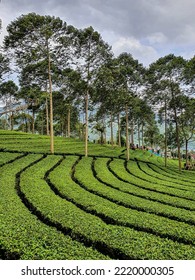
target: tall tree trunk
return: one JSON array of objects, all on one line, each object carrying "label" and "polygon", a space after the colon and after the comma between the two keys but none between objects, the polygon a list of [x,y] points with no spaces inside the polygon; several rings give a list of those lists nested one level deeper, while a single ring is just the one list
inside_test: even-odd
[{"label": "tall tree trunk", "polygon": [[65,138],[68,136],[67,129],[67,122],[66,117],[63,122],[64,126],[63,124],[63,134]]},{"label": "tall tree trunk", "polygon": [[53,123],[53,103],[52,92],[52,88],[51,71],[51,64],[49,50],[48,52],[48,70],[49,82],[49,86],[50,102],[50,150],[53,155],[54,151],[54,140]]},{"label": "tall tree trunk", "polygon": [[141,146],[140,143],[141,143],[140,140],[140,123],[138,121],[138,142],[139,148]]},{"label": "tall tree trunk", "polygon": [[10,112],[9,115],[9,130],[12,130],[12,119],[11,121],[12,116]]},{"label": "tall tree trunk", "polygon": [[45,108],[46,112],[46,133],[49,137],[50,134],[49,129],[49,116],[48,103],[47,96],[46,98]]},{"label": "tall tree trunk", "polygon": [[186,155],[186,166],[188,162],[188,139],[185,139],[185,143]]},{"label": "tall tree trunk", "polygon": [[167,103],[165,98],[165,167],[167,167]]},{"label": "tall tree trunk", "polygon": [[132,119],[131,132],[131,144],[134,145],[134,124]]},{"label": "tall tree trunk", "polygon": [[[27,127],[28,125],[27,130],[30,134],[31,128],[31,118],[28,118],[28,120]],[[28,116],[30,114],[28,110]]]},{"label": "tall tree trunk", "polygon": [[118,144],[120,148],[121,146],[121,132],[120,119],[120,112],[118,115]]},{"label": "tall tree trunk", "polygon": [[142,131],[142,149],[144,146],[144,124],[142,122],[142,129],[141,127]]},{"label": "tall tree trunk", "polygon": [[100,144],[103,145],[104,143],[104,129],[101,129],[100,127]]},{"label": "tall tree trunk", "polygon": [[34,134],[35,130],[35,111],[36,110],[32,109],[32,134]]},{"label": "tall tree trunk", "polygon": [[[82,128],[82,141],[86,142],[85,141],[85,120],[86,116],[85,111],[83,115]],[[86,109],[85,108],[85,110],[86,110]]]},{"label": "tall tree trunk", "polygon": [[175,97],[175,90],[174,85],[171,80],[171,95],[173,102],[174,119],[176,127],[176,140],[177,144],[178,156],[178,163],[179,171],[181,171],[181,163],[180,146],[180,133],[178,121],[177,115],[177,111]]},{"label": "tall tree trunk", "polygon": [[28,130],[28,121],[26,117],[25,119],[25,131],[27,134]]},{"label": "tall tree trunk", "polygon": [[60,117],[60,131],[61,129],[60,133],[62,137],[64,135],[63,132],[63,117]]},{"label": "tall tree trunk", "polygon": [[79,116],[79,121],[78,128],[79,140],[83,141],[81,140],[83,140],[82,134],[83,128],[82,121],[80,115]]},{"label": "tall tree trunk", "polygon": [[10,118],[11,132],[13,129],[13,125],[14,127],[13,121],[14,117],[13,112],[12,113],[11,111]]},{"label": "tall tree trunk", "polygon": [[88,50],[88,56],[87,73],[87,89],[85,98],[86,98],[85,115],[85,157],[88,157],[88,120],[89,122],[88,118],[88,114],[89,100],[89,93],[90,77],[90,71],[91,57],[90,59],[91,55],[91,40],[89,41]]},{"label": "tall tree trunk", "polygon": [[128,161],[130,157],[129,154],[129,131],[128,133],[129,128],[128,113],[128,108],[127,103],[125,107],[126,119],[126,146],[127,152],[126,157],[127,161]]},{"label": "tall tree trunk", "polygon": [[107,136],[106,132],[107,134],[106,129],[106,118],[104,114],[103,121],[104,130],[103,137],[103,142],[106,143],[107,143]]},{"label": "tall tree trunk", "polygon": [[81,128],[80,123],[79,121],[78,128],[78,132],[79,140],[81,140]]},{"label": "tall tree trunk", "polygon": [[181,172],[181,161],[180,146],[180,135],[178,123],[177,117],[177,113],[175,109],[174,112],[175,116],[176,128],[176,138],[178,150],[178,161],[179,169]]},{"label": "tall tree trunk", "polygon": [[179,171],[181,171],[181,162],[180,147],[180,134],[178,120],[177,115],[177,111],[175,103],[174,88],[174,87],[171,83],[171,94],[174,106],[173,110],[174,112],[174,119],[176,126],[176,140],[177,144],[178,156],[178,163]]},{"label": "tall tree trunk", "polygon": [[47,84],[46,86],[46,99],[45,103],[46,117],[46,133],[49,137],[50,132],[49,134],[49,114],[48,105],[47,90]]},{"label": "tall tree trunk", "polygon": [[6,111],[8,111],[8,107],[7,98],[5,101],[6,115],[7,131],[8,129],[9,131],[9,113]]},{"label": "tall tree trunk", "polygon": [[85,109],[85,157],[89,156],[88,155],[88,111],[89,97],[88,88],[87,90],[85,99],[86,104]]},{"label": "tall tree trunk", "polygon": [[14,130],[12,128],[12,118],[11,105],[11,95],[9,96],[10,98],[9,97],[10,101],[9,99],[9,104],[10,116],[9,114],[10,118],[10,130]]},{"label": "tall tree trunk", "polygon": [[68,134],[68,138],[70,138],[70,125],[71,117],[70,106],[68,106],[68,110],[67,123]]},{"label": "tall tree trunk", "polygon": [[111,125],[110,123],[111,127],[111,142],[112,148],[114,144],[113,137],[113,116],[111,111],[110,117]]},{"label": "tall tree trunk", "polygon": [[41,134],[44,135],[44,112],[42,112],[42,114],[40,115],[42,115],[41,128]]}]

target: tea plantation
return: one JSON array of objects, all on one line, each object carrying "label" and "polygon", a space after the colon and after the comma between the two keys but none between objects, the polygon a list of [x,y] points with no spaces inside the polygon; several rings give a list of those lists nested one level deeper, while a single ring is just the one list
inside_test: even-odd
[{"label": "tea plantation", "polygon": [[195,173],[191,171],[178,171],[176,161],[168,160],[168,168],[164,167],[163,158],[155,156],[151,157],[149,152],[139,150],[130,152],[130,161],[126,162],[124,148],[105,146],[89,143],[89,157],[84,157],[84,144],[76,139],[55,138],[55,155],[49,153],[50,146],[48,137],[14,132],[0,131],[0,259],[43,259],[47,260],[54,259],[92,259],[96,260],[119,259],[189,259],[195,259]]}]

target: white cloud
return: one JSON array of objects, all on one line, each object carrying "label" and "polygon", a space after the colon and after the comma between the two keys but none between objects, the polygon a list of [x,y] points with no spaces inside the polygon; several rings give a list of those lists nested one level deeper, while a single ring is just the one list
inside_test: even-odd
[{"label": "white cloud", "polygon": [[192,26],[188,25],[186,25],[176,39],[176,42],[182,44],[182,45],[191,44],[195,44],[195,30]]},{"label": "white cloud", "polygon": [[118,38],[113,44],[113,48],[112,48],[115,55],[118,55],[123,52],[127,52],[137,59],[139,59],[139,61],[145,65],[147,65],[152,61],[156,60],[159,56],[157,52],[153,47],[142,44],[140,41],[133,37],[128,38],[122,37]]},{"label": "white cloud", "polygon": [[194,0],[109,0],[50,0],[46,1],[34,0],[5,0],[0,3],[0,16],[3,20],[3,31],[0,37],[0,44],[5,33],[5,27],[11,20],[15,20],[19,15],[31,12],[35,12],[43,15],[48,14],[54,16],[58,16],[69,24],[71,24],[78,28],[83,28],[91,25],[96,30],[101,33],[104,40],[113,46],[114,52],[118,54],[124,51],[129,52],[146,65],[151,58],[151,62],[160,57],[169,53],[174,53],[181,56],[183,52],[194,53],[195,37],[195,22],[194,18],[195,4]]},{"label": "white cloud", "polygon": [[153,33],[146,37],[146,39],[149,43],[149,44],[153,45],[154,44],[159,44],[166,43],[168,39],[167,38],[162,32],[156,32],[154,33]]}]

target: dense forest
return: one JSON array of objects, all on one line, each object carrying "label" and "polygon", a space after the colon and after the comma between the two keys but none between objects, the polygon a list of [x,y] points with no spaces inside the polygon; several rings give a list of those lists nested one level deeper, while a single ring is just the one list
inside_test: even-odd
[{"label": "dense forest", "polygon": [[[195,101],[194,97],[195,77],[195,56],[188,60],[173,54],[169,54],[160,58],[147,67],[145,67],[129,53],[122,53],[117,57],[113,54],[112,49],[103,39],[100,34],[91,27],[80,29],[69,25],[58,17],[46,16],[31,13],[26,15],[22,15],[7,26],[7,34],[0,49],[0,100],[3,107],[0,113],[0,129],[16,129],[22,131],[50,135],[51,143],[51,153],[54,153],[54,134],[66,137],[78,137],[85,142],[85,157],[88,153],[89,129],[97,132],[99,136],[99,143],[103,144],[108,142],[112,145],[126,146],[127,152],[127,161],[129,157],[129,148],[137,144],[138,148],[148,145],[152,148],[159,146],[164,152],[166,167],[168,150],[175,150],[181,170],[181,147],[185,146],[185,158],[188,159],[188,147],[189,141],[193,141],[195,126]],[[117,137],[115,137],[113,127],[117,123]],[[159,124],[163,125],[163,132],[159,130]],[[110,137],[105,138],[108,130],[110,131]]]}]

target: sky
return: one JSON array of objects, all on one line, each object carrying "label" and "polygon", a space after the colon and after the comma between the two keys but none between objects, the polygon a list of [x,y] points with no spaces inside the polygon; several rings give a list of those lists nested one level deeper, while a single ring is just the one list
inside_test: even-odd
[{"label": "sky", "polygon": [[42,15],[49,15],[59,17],[63,20],[79,29],[91,26],[100,33],[104,41],[108,43],[116,56],[123,52],[127,52],[146,66],[153,62],[159,58],[171,53],[182,56],[187,59],[192,58],[195,54],[195,22],[194,18],[195,4],[195,0],[1,0],[0,5],[0,18],[2,19],[3,29],[0,35],[0,45],[6,33],[6,26],[21,15],[33,12]]}]

